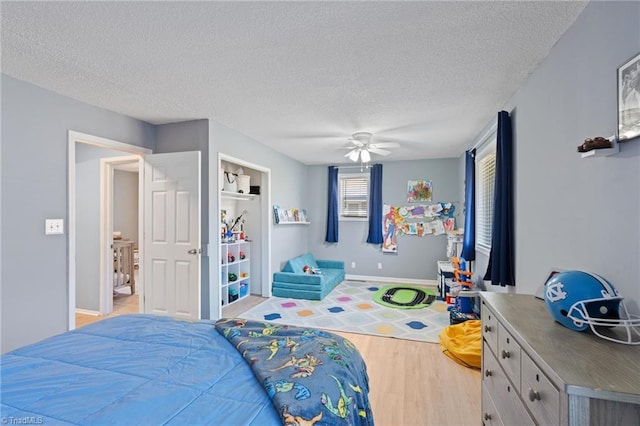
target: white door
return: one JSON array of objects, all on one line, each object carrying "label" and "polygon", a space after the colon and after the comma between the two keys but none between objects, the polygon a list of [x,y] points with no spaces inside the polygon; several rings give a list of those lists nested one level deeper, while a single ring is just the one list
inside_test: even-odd
[{"label": "white door", "polygon": [[201,250],[200,227],[201,222],[200,179],[200,152],[179,152],[175,153],[145,155],[144,178],[144,217],[143,258],[144,312],[184,319],[200,319],[200,256]]}]

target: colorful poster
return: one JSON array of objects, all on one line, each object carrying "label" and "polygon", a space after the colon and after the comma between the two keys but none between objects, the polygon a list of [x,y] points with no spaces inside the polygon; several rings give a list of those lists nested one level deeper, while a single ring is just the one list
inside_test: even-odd
[{"label": "colorful poster", "polygon": [[398,214],[398,208],[385,204],[383,206],[383,218],[382,222],[383,230],[383,237],[382,252],[397,252],[397,224],[401,221],[401,217]]},{"label": "colorful poster", "polygon": [[407,203],[421,202],[425,201],[430,202],[432,198],[432,183],[430,180],[424,181],[412,181],[408,181],[407,198]]},{"label": "colorful poster", "polygon": [[455,216],[454,218],[455,206],[451,203],[444,203],[441,202],[429,205],[409,206],[393,206],[386,204],[383,205],[383,218],[382,222],[383,232],[383,237],[382,252],[397,252],[397,237],[400,235],[408,235],[421,237],[431,235],[441,235],[446,233],[455,231]]}]

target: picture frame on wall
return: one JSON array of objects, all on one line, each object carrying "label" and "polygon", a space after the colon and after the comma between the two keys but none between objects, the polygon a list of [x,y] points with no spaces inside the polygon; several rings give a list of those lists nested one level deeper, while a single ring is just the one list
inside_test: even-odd
[{"label": "picture frame on wall", "polygon": [[619,67],[617,73],[618,107],[618,141],[626,141],[640,136],[640,52]]}]

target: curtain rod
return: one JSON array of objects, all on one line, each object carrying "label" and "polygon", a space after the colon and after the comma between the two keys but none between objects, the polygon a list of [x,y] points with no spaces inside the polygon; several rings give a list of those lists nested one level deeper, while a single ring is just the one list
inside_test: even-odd
[{"label": "curtain rod", "polygon": [[377,163],[373,164],[368,165],[370,166],[357,165],[345,166],[333,166],[339,169],[343,169],[362,168],[369,168],[374,165],[379,164]]}]

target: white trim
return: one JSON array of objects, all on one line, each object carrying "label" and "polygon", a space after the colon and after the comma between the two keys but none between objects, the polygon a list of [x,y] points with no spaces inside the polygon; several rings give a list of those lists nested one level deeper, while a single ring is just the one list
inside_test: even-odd
[{"label": "white trim", "polygon": [[490,256],[491,245],[484,244],[478,240],[478,199],[477,195],[479,182],[477,178],[478,172],[478,163],[488,155],[496,152],[497,146],[497,120],[484,134],[476,148],[475,161],[476,166],[475,169],[476,176],[475,183],[476,187],[474,190],[476,191],[475,214],[476,229],[475,242],[475,250],[480,253],[486,256]]},{"label": "white trim", "polygon": [[86,315],[97,316],[97,317],[101,316],[100,312],[95,311],[91,310],[82,309],[76,308],[75,311],[76,314],[82,314]]},{"label": "white trim", "polygon": [[497,118],[492,125],[475,141],[471,149],[476,149],[476,155],[483,152],[486,148],[487,143],[492,134],[497,133]]},{"label": "white trim", "polygon": [[68,130],[68,191],[67,195],[68,201],[68,231],[67,235],[68,241],[68,276],[69,280],[68,295],[68,330],[75,329],[76,325],[75,321],[76,301],[76,196],[75,191],[76,167],[75,169],[76,158],[75,151],[76,147],[76,143],[83,143],[131,153],[141,155],[147,154],[152,152],[150,149],[138,146],[115,141],[71,130]]},{"label": "white trim", "polygon": [[357,275],[345,274],[345,280],[367,281],[370,282],[397,283],[414,284],[430,286],[437,287],[437,281],[435,280],[420,279],[406,278],[386,277],[370,276]]}]

